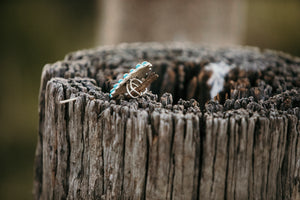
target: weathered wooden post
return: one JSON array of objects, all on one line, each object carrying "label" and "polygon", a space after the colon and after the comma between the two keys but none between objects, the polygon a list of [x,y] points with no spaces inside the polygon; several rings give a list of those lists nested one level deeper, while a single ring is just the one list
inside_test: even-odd
[{"label": "weathered wooden post", "polygon": [[[270,51],[260,51],[254,48],[216,48],[178,43],[165,44],[149,43],[137,43],[101,47],[97,49],[80,51],[67,55],[64,60],[50,65],[46,65],[42,74],[39,111],[40,116],[39,137],[36,153],[34,191],[36,199],[300,199],[300,193],[300,59],[281,53]],[[112,85],[126,72],[138,62],[146,59],[153,64],[153,70],[161,76],[151,86],[152,93],[136,99],[116,101],[109,99],[108,93]],[[231,68],[225,77],[223,90],[214,98],[219,101],[211,101],[209,94],[213,87],[209,83],[213,73],[208,67],[212,62],[216,65],[224,63]],[[59,101],[77,97],[75,101],[65,104],[59,104]]]}]

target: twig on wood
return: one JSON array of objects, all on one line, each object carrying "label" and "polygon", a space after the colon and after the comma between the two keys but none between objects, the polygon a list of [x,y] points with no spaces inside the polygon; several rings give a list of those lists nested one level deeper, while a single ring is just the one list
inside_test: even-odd
[{"label": "twig on wood", "polygon": [[59,101],[59,104],[63,104],[75,101],[78,97],[73,97],[75,98],[71,98],[66,100]]}]

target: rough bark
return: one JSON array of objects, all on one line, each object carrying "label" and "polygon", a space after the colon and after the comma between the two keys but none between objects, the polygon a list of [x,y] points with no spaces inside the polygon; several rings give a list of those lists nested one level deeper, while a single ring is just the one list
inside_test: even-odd
[{"label": "rough bark", "polygon": [[[300,191],[300,59],[281,53],[241,47],[217,49],[209,47],[177,43],[161,45],[154,43],[126,44],[76,52],[70,54],[62,61],[45,66],[42,74],[39,111],[40,118],[39,129],[39,138],[36,151],[34,191],[35,199],[300,199]],[[161,76],[151,86],[151,93],[137,99],[125,100],[110,100],[108,94],[110,87],[135,64],[144,59],[153,63],[153,69]],[[218,101],[210,100],[206,93],[210,89],[206,83],[208,74],[203,73],[204,67],[209,63],[222,61],[235,66],[227,76],[223,91],[218,96]],[[77,97],[75,101],[61,105],[59,101]]]}]

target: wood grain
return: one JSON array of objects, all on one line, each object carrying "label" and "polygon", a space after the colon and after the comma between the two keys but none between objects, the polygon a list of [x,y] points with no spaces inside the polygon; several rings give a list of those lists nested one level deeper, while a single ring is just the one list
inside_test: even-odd
[{"label": "wood grain", "polygon": [[[42,74],[39,110],[39,136],[36,151],[34,190],[35,199],[299,199],[300,195],[300,81],[300,60],[284,54],[271,51],[262,52],[255,49],[238,47],[234,48],[218,49],[188,44],[175,44],[139,43],[93,49],[71,53],[62,61],[45,66]],[[124,100],[110,100],[108,91],[115,81],[138,60],[148,60],[153,64],[153,68],[160,76],[151,86],[152,92],[136,99]],[[205,89],[209,90],[204,79],[200,76],[205,63],[223,61],[239,64],[239,68],[235,69],[228,75],[223,92],[219,96],[219,102],[205,98]],[[75,101],[63,104],[58,102],[75,97]],[[201,101],[197,98],[203,94]]]}]

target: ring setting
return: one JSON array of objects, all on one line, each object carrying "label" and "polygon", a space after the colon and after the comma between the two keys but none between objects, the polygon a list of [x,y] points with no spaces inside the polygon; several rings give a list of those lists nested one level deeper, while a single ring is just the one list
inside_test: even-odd
[{"label": "ring setting", "polygon": [[144,61],[142,63],[138,63],[135,67],[134,69],[130,69],[129,73],[124,73],[123,78],[119,79],[117,83],[113,85],[113,87],[110,91],[110,95],[109,93],[110,98],[117,98],[122,95],[128,98],[137,98],[147,93],[148,91],[147,87],[155,80],[158,78],[158,75],[153,72],[151,72],[152,70],[152,65],[150,62]]}]

